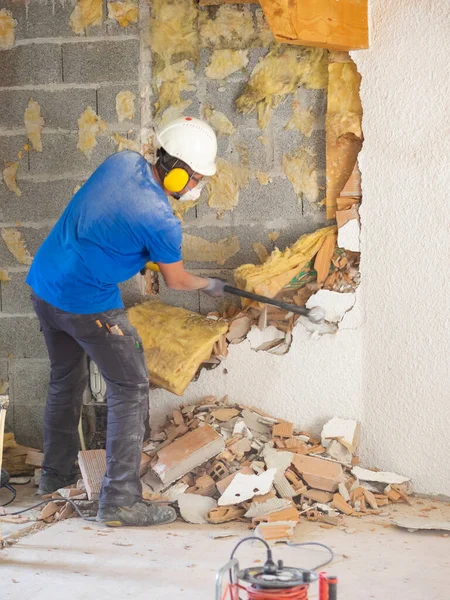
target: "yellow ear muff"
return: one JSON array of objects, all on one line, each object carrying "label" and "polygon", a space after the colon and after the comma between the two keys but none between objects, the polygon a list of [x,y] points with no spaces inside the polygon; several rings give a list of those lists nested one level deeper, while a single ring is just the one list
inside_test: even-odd
[{"label": "yellow ear muff", "polygon": [[169,171],[164,178],[163,185],[168,191],[176,193],[181,192],[184,188],[188,184],[190,177],[186,170],[179,168],[174,168]]}]

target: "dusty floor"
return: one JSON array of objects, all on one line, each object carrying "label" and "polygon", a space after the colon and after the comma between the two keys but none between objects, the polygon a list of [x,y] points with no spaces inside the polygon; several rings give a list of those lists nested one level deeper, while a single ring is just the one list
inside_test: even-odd
[{"label": "dusty floor", "polygon": [[[110,529],[78,519],[71,519],[47,527],[21,539],[13,546],[0,550],[1,599],[65,600],[88,598],[115,600],[130,597],[138,599],[166,600],[180,598],[187,600],[214,600],[214,586],[216,570],[225,563],[237,541],[250,532],[244,524],[234,523],[222,526],[194,526],[178,521],[170,526],[151,529]],[[325,569],[340,578],[338,600],[446,600],[449,596],[447,579],[450,566],[450,537],[444,532],[409,532],[389,525],[391,518],[423,512],[423,520],[434,518],[450,520],[450,504],[415,499],[411,507],[401,505],[390,507],[388,516],[361,519],[346,517],[346,527],[323,530],[317,523],[302,522],[297,528],[295,542],[316,541],[330,545],[336,554],[335,561]],[[327,556],[322,549],[289,548],[284,545],[276,545],[274,558],[283,558],[287,564],[308,568],[317,565]],[[237,551],[241,566],[260,564],[264,558],[264,551],[254,544]],[[227,530],[236,536],[223,539],[211,539],[209,533]],[[31,500],[23,493],[15,509]],[[310,600],[317,599],[315,584],[310,591]],[[2,529],[4,538],[12,532],[11,525],[6,531],[4,523]]]}]

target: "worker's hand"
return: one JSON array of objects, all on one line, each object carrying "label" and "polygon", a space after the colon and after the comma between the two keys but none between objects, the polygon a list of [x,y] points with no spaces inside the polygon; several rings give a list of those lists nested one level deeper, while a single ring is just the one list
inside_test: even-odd
[{"label": "worker's hand", "polygon": [[224,289],[227,284],[227,282],[221,279],[217,278],[207,278],[209,284],[205,288],[201,288],[203,292],[212,297],[223,297],[225,293]]}]

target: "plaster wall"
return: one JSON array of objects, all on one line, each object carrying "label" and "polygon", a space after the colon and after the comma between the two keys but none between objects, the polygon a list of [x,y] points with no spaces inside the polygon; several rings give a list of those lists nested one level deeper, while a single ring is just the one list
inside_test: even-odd
[{"label": "plaster wall", "polygon": [[448,0],[398,0],[394,3],[372,0],[373,36],[370,50],[353,54],[362,78],[363,126],[365,141],[360,157],[363,180],[362,231],[362,273],[365,320],[362,335],[363,452],[367,464],[405,473],[413,478],[415,489],[420,492],[450,494],[449,438],[450,354],[450,280],[446,273],[450,254],[449,215],[449,165],[450,147],[449,124],[450,95],[449,36],[450,14]]}]

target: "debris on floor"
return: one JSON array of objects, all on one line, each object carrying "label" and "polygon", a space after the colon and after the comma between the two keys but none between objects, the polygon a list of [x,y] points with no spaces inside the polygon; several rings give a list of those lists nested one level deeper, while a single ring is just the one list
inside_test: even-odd
[{"label": "debris on floor", "polygon": [[21,445],[17,443],[13,433],[5,433],[3,452],[2,467],[8,472],[10,476],[21,475],[34,475],[36,468],[42,466],[34,463],[39,462],[42,453],[38,450]]},{"label": "debris on floor", "polygon": [[[145,498],[178,503],[181,516],[188,522],[221,524],[236,520],[246,522],[268,541],[289,539],[293,535],[296,525],[304,519],[333,527],[343,524],[344,515],[359,517],[381,514],[384,506],[397,503],[408,503],[408,479],[357,467],[360,425],[357,421],[335,418],[326,423],[320,436],[299,429],[292,423],[274,417],[254,407],[247,407],[210,396],[193,405],[182,405],[174,411],[162,430],[145,443],[143,450],[150,458],[147,471],[142,478]],[[336,460],[329,452],[336,456],[342,455],[346,460]],[[387,484],[386,479],[398,482]]]}]

